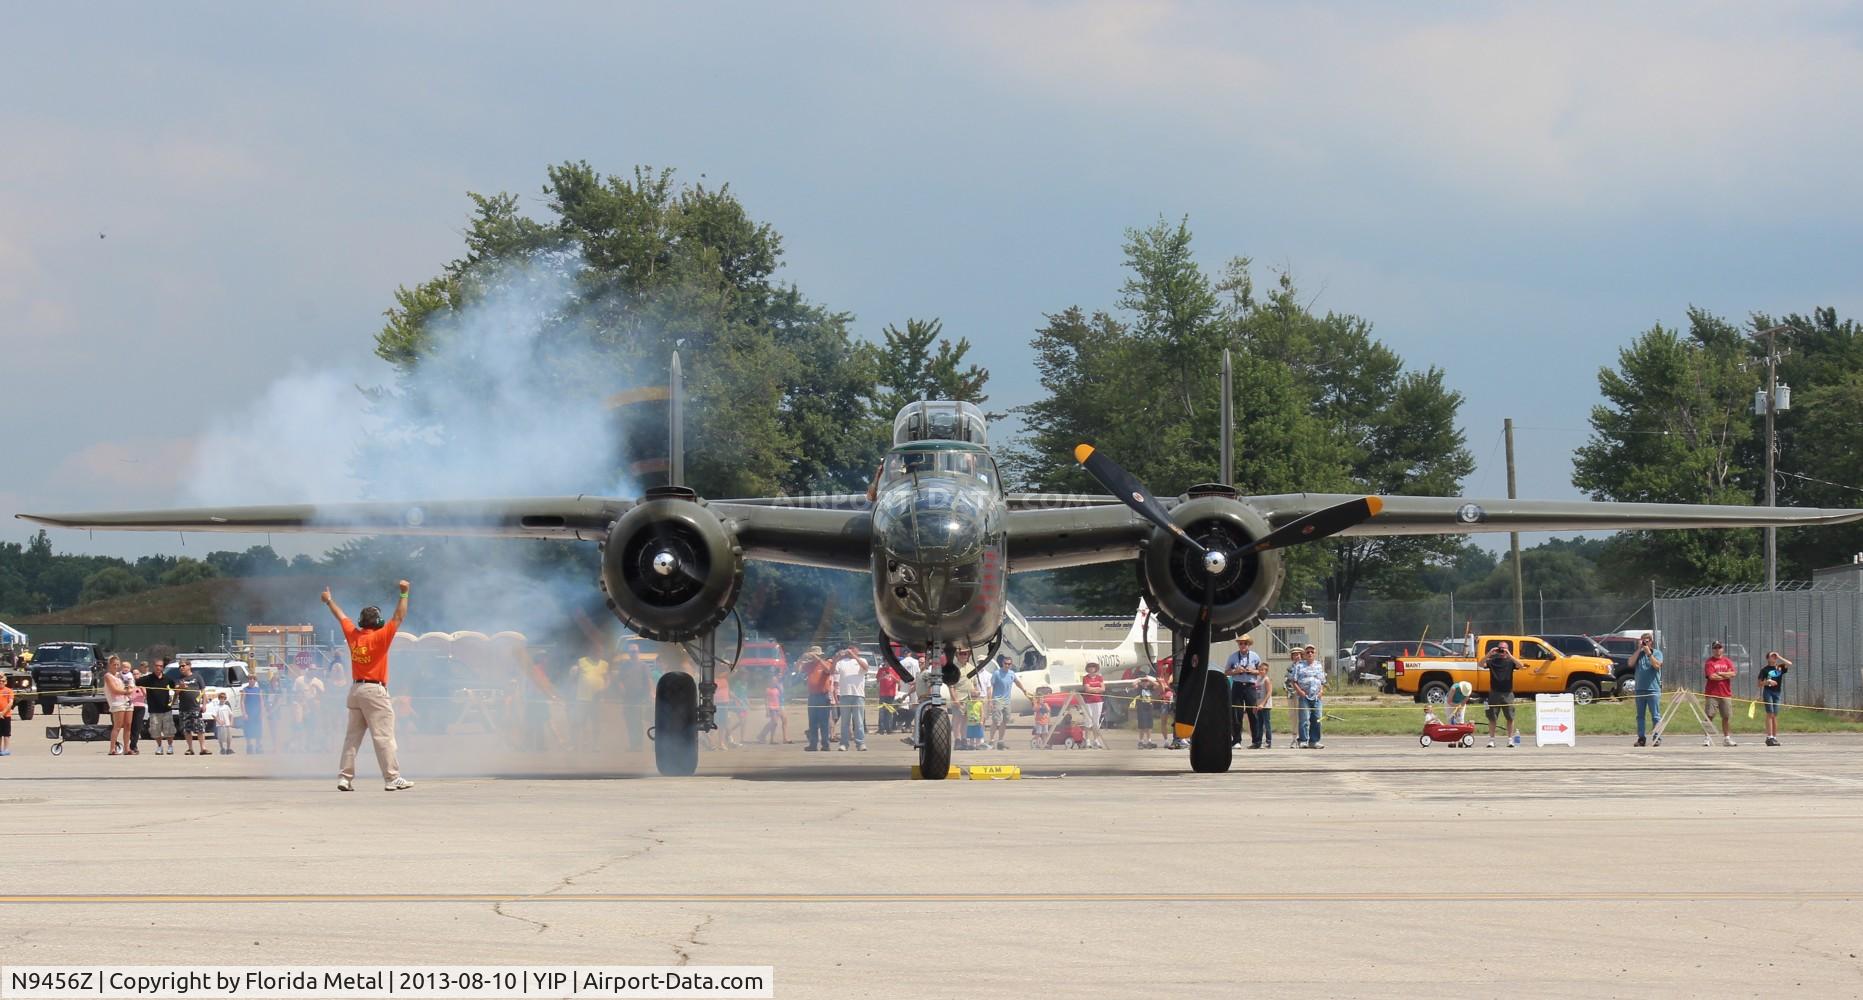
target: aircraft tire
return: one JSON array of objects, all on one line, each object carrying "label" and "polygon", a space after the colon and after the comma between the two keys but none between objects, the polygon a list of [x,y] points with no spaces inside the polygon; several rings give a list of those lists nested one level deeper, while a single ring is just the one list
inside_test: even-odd
[{"label": "aircraft tire", "polygon": [[943,706],[929,705],[922,710],[920,722],[921,728],[919,751],[920,777],[925,780],[943,780],[948,776],[952,752],[952,726],[950,718]]},{"label": "aircraft tire", "polygon": [[656,766],[660,774],[666,776],[690,776],[696,772],[698,760],[697,704],[698,696],[696,681],[691,675],[680,672],[672,672],[661,676],[656,691],[653,742]]},{"label": "aircraft tire", "polygon": [[1191,736],[1190,759],[1193,771],[1199,773],[1223,773],[1230,770],[1233,760],[1232,736],[1230,732],[1231,714],[1230,685],[1227,677],[1213,671],[1206,671],[1205,686],[1195,728]]}]

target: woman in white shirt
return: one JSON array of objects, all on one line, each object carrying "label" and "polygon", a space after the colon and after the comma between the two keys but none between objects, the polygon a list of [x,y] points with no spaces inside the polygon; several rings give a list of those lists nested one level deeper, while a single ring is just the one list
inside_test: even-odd
[{"label": "woman in white shirt", "polygon": [[127,755],[129,751],[129,737],[133,716],[132,692],[135,685],[134,678],[127,665],[118,656],[112,655],[107,661],[104,679],[107,706],[112,720],[110,755]]}]

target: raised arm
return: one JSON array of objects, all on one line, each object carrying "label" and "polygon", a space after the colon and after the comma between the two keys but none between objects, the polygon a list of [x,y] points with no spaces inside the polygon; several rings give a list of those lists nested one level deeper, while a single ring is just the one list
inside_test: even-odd
[{"label": "raised arm", "polygon": [[331,594],[330,589],[327,587],[322,590],[321,598],[322,602],[339,621],[345,619],[346,615],[334,601]]},{"label": "raised arm", "polygon": [[408,580],[398,580],[399,595],[395,611],[390,622],[398,630],[403,622],[407,613],[410,585]]}]

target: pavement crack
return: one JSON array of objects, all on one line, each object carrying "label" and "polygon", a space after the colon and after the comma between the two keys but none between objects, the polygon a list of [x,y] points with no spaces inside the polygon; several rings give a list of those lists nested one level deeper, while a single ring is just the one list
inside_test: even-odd
[{"label": "pavement crack", "polygon": [[577,885],[579,881],[599,874],[612,866],[642,857],[656,848],[665,844],[665,839],[652,835],[656,832],[651,828],[642,834],[627,834],[634,839],[646,842],[639,848],[617,855],[590,867],[563,876],[556,885],[539,895],[546,896],[554,895],[565,891]]},{"label": "pavement crack", "polygon": [[505,901],[501,901],[494,904],[492,908],[494,913],[499,916],[533,925],[536,929],[535,933],[540,935],[550,927],[548,923],[535,920],[512,913],[506,912],[504,908]]},{"label": "pavement crack", "polygon": [[691,955],[687,947],[694,948],[701,946],[704,942],[699,940],[700,934],[714,922],[715,917],[711,914],[705,914],[701,920],[688,932],[684,941],[672,945],[673,950],[678,957],[677,966],[684,966],[689,965],[691,961]]}]

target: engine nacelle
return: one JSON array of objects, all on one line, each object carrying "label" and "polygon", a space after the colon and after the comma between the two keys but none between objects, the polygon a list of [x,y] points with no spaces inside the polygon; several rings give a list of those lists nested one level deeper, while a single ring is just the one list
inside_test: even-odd
[{"label": "engine nacelle", "polygon": [[700,637],[718,626],[733,608],[742,584],[742,553],[729,527],[701,501],[685,490],[655,490],[613,524],[602,554],[602,582],[608,606],[627,626],[645,638],[665,642],[684,642]]},{"label": "engine nacelle", "polygon": [[1215,639],[1227,639],[1255,625],[1276,597],[1282,578],[1282,564],[1279,552],[1245,553],[1243,549],[1272,530],[1263,516],[1243,502],[1226,495],[1200,495],[1174,507],[1170,516],[1191,538],[1208,547],[1220,549],[1231,556],[1226,570],[1212,578],[1205,570],[1200,556],[1164,529],[1154,529],[1138,562],[1139,582],[1147,603],[1174,631],[1187,631],[1200,615],[1206,588],[1214,583],[1213,626]]}]

